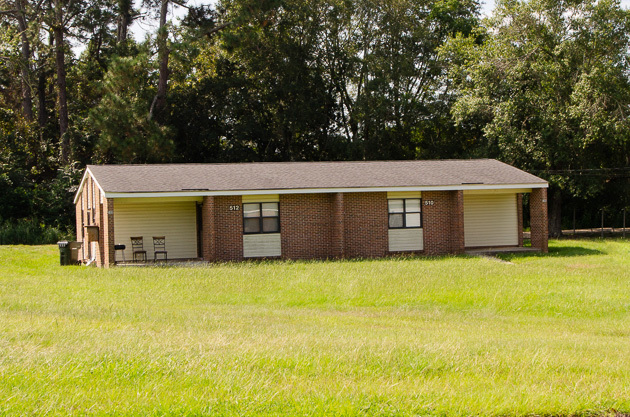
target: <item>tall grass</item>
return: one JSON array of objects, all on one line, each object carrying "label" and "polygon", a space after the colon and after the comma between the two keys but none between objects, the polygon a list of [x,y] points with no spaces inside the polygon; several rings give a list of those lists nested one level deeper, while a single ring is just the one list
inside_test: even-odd
[{"label": "tall grass", "polygon": [[585,416],[630,413],[630,244],[623,241],[562,241],[552,241],[550,255],[504,255],[501,261],[467,257],[417,258],[354,261],[230,263],[198,267],[114,268],[107,270],[74,266],[58,267],[57,247],[0,247],[0,415],[292,415],[310,416],[327,415],[527,416],[532,415]]},{"label": "tall grass", "polygon": [[44,224],[32,219],[21,219],[13,221],[8,221],[0,222],[0,245],[36,245],[51,244],[61,240],[74,239],[71,231],[67,229],[63,230],[57,227]]}]

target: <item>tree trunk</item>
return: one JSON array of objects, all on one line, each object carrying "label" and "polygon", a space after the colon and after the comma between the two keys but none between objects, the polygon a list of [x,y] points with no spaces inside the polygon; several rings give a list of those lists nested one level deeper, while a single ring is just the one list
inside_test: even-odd
[{"label": "tree trunk", "polygon": [[131,23],[131,14],[132,0],[119,0],[118,3],[119,8],[119,12],[117,32],[117,43],[121,44],[126,42],[128,35],[128,29]]},{"label": "tree trunk", "polygon": [[[38,98],[38,123],[41,133],[45,128],[49,117],[46,103],[47,91],[46,93],[47,83],[47,65],[46,67],[47,56],[41,54],[38,58],[37,70],[38,76],[37,94]],[[51,49],[54,43],[54,36],[50,33],[48,42]]]},{"label": "tree trunk", "polygon": [[42,62],[42,67],[38,75],[37,95],[38,97],[38,124],[41,131],[46,127],[48,116],[46,106],[46,71],[44,65],[46,64]]},{"label": "tree trunk", "polygon": [[22,55],[21,74],[22,111],[25,118],[28,122],[33,122],[33,115],[32,92],[30,84],[30,63],[31,55],[30,44],[27,33],[27,25],[24,0],[16,0],[17,18],[21,39],[21,51]]},{"label": "tree trunk", "polygon": [[148,118],[150,121],[158,111],[159,112],[164,108],[166,101],[167,84],[169,73],[168,64],[169,52],[167,43],[168,33],[166,26],[166,20],[168,9],[169,0],[162,0],[160,15],[160,24],[157,37],[158,55],[160,63],[159,72],[159,78],[157,92],[151,105]]},{"label": "tree trunk", "polygon": [[550,187],[548,195],[549,225],[548,229],[550,237],[559,237],[562,235],[561,214],[562,198],[560,190],[554,187]]},{"label": "tree trunk", "polygon": [[61,142],[61,162],[65,164],[69,163],[70,149],[69,139],[66,134],[69,123],[67,104],[66,87],[65,52],[64,48],[63,17],[63,11],[62,0],[56,0],[55,5],[55,24],[53,29],[54,35],[56,55],[57,85],[58,112],[59,116],[59,127]]}]

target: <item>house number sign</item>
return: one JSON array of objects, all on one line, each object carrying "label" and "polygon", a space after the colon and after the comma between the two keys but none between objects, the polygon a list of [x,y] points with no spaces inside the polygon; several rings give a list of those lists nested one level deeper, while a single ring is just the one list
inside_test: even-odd
[{"label": "house number sign", "polygon": [[423,200],[423,204],[426,206],[433,206],[434,204],[434,200]]},{"label": "house number sign", "polygon": [[240,205],[230,205],[229,207],[229,211],[240,211]]}]

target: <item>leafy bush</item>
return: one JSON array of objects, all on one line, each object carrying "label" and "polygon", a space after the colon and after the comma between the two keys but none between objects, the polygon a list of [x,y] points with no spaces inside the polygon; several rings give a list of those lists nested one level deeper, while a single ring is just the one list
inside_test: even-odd
[{"label": "leafy bush", "polygon": [[16,221],[5,221],[0,223],[0,245],[17,244],[33,245],[48,244],[53,244],[60,240],[73,240],[73,232],[69,229],[64,230],[58,227],[43,224],[36,220],[32,219],[20,219]]}]

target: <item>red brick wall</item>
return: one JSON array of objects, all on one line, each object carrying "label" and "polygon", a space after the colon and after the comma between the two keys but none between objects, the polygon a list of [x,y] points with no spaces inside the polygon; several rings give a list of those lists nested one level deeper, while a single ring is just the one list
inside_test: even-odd
[{"label": "red brick wall", "polygon": [[[76,234],[76,240],[83,243],[84,239],[84,231],[83,227],[86,223],[87,209],[87,204],[86,200],[87,192],[87,180],[84,184],[80,195],[75,206]],[[87,250],[84,243],[79,251],[78,257],[80,262],[87,257]]]},{"label": "red brick wall", "polygon": [[209,261],[215,261],[216,259],[215,249],[216,229],[215,220],[214,197],[210,196],[203,197],[202,212],[202,255],[204,260]]},{"label": "red brick wall", "polygon": [[335,221],[334,208],[335,194],[288,194],[280,196],[279,208],[280,212],[280,222],[282,249],[282,257],[289,259],[320,259],[334,257],[339,249],[334,247],[333,240],[333,232]]},{"label": "red brick wall", "polygon": [[344,217],[344,257],[380,257],[388,255],[388,223],[387,192],[377,193],[345,193],[343,197]]},{"label": "red brick wall", "polygon": [[519,248],[523,246],[523,195],[520,193],[516,193],[517,215],[517,228],[518,244]]},{"label": "red brick wall", "polygon": [[[214,196],[215,242],[214,249],[215,259],[219,261],[238,261],[243,259],[243,242],[242,235],[243,231],[242,220],[242,196]],[[236,211],[229,211],[230,205],[236,205],[240,206],[240,210]]]},{"label": "red brick wall", "polygon": [[465,249],[464,220],[464,204],[463,191],[451,191],[450,193],[452,213],[451,213],[453,217],[451,225],[451,253],[458,254],[464,253]]},{"label": "red brick wall", "polygon": [[94,207],[96,207],[95,216],[96,219],[95,224],[98,228],[98,234],[97,255],[96,262],[97,266],[109,266],[105,264],[104,238],[106,234],[103,226],[104,222],[103,204],[100,203],[98,192],[97,193],[98,189],[94,190],[95,198],[93,202]]},{"label": "red brick wall", "polygon": [[[88,176],[85,183],[84,196],[86,204],[85,217],[85,226],[98,226],[100,223],[99,215],[100,213],[97,209],[92,197],[92,187],[94,186],[93,181],[91,176]],[[89,236],[84,231],[84,240],[83,244],[85,249],[84,253],[86,261],[87,260],[94,258],[96,266],[102,266],[102,262],[99,249],[100,245],[99,241],[96,241],[96,244],[92,243],[95,241],[89,239]],[[99,239],[100,241],[101,235],[99,232]]]},{"label": "red brick wall", "polygon": [[103,222],[100,228],[100,236],[102,236],[103,241],[102,246],[104,266],[107,267],[114,265],[115,261],[115,252],[114,247],[115,243],[114,226],[114,200],[111,198],[105,199],[104,197],[102,206],[103,210],[103,217],[102,215]]},{"label": "red brick wall", "polygon": [[[76,236],[76,240],[79,242],[83,241],[82,240],[82,226],[83,228],[82,219],[82,194],[81,197],[77,201],[75,207],[75,214]],[[79,258],[82,258],[82,253],[80,249],[79,254]]]},{"label": "red brick wall", "polygon": [[[83,226],[94,225],[94,210],[91,197],[91,190],[92,180],[91,176],[88,176],[85,183],[84,195],[85,207],[85,222]],[[93,246],[89,240],[84,228],[84,240],[83,244],[84,248],[84,256],[86,261],[93,257]]]},{"label": "red brick wall", "polygon": [[[84,226],[91,225],[95,225],[99,227],[98,236],[98,241],[96,247],[96,265],[100,267],[108,267],[115,264],[114,238],[114,204],[113,199],[103,199],[103,203],[100,203],[100,198],[101,192],[89,175],[84,184],[83,189],[75,208],[76,222],[76,231],[77,241],[82,243],[82,247],[79,253],[79,261],[88,261],[94,254],[92,251],[92,242],[88,241],[86,234],[85,236]],[[92,187],[94,187],[94,201],[92,201]],[[88,210],[88,198],[92,209]],[[88,222],[88,213],[90,217],[90,222]]]},{"label": "red brick wall", "polygon": [[[422,192],[423,214],[424,253],[430,255],[439,255],[453,253],[464,253],[463,195],[463,191],[436,191],[434,192]],[[424,205],[429,202],[433,204]]]},{"label": "red brick wall", "polygon": [[95,217],[94,214],[94,206],[91,195],[92,177],[88,176],[86,183],[86,187],[85,192],[87,213],[86,218],[89,218],[90,222],[86,222],[86,225],[93,225]]},{"label": "red brick wall", "polygon": [[[85,184],[84,182],[84,187],[81,196],[82,216],[82,220],[83,226],[87,225],[87,180]],[[87,242],[85,238],[85,231],[83,228],[81,231],[81,242],[83,243],[82,248],[82,259],[87,259],[88,253]]]},{"label": "red brick wall", "polygon": [[[283,258],[300,259],[343,257],[380,257],[388,255],[388,234],[387,193],[342,193],[281,195],[279,207]],[[204,197],[202,209],[202,250],[204,261],[243,261],[242,196]],[[430,256],[464,252],[463,191],[422,192],[423,202],[433,201],[433,205],[423,205],[424,253]],[[104,266],[112,265],[114,261],[114,216],[108,212],[114,210],[114,199],[107,199],[99,206],[97,194],[96,202],[101,256],[97,256],[98,264]],[[534,189],[530,197],[532,228],[532,246],[547,251],[547,216],[546,189]],[[85,185],[83,194],[76,206],[77,238],[81,240],[80,223],[87,225],[87,199],[91,182],[90,178]],[[519,244],[522,245],[522,195],[517,193]],[[229,210],[232,205],[240,206],[240,210]]]},{"label": "red brick wall", "polygon": [[[346,256],[351,257],[378,257],[387,255],[387,206],[386,193],[369,193],[331,194],[303,194],[281,195],[279,205],[282,248],[282,257],[286,259],[317,259]],[[242,200],[240,196],[231,197],[205,197],[203,207],[203,255],[205,260],[212,261],[243,260],[242,241]],[[229,205],[241,205],[241,211],[229,211]]]},{"label": "red brick wall", "polygon": [[344,215],[344,193],[335,193],[332,197],[332,219],[331,242],[331,257],[342,258],[345,256],[345,238]]},{"label": "red brick wall", "polygon": [[548,223],[547,200],[547,189],[543,188],[532,189],[530,196],[530,215],[531,237],[531,244],[533,248],[539,249],[544,253],[548,252]]}]

